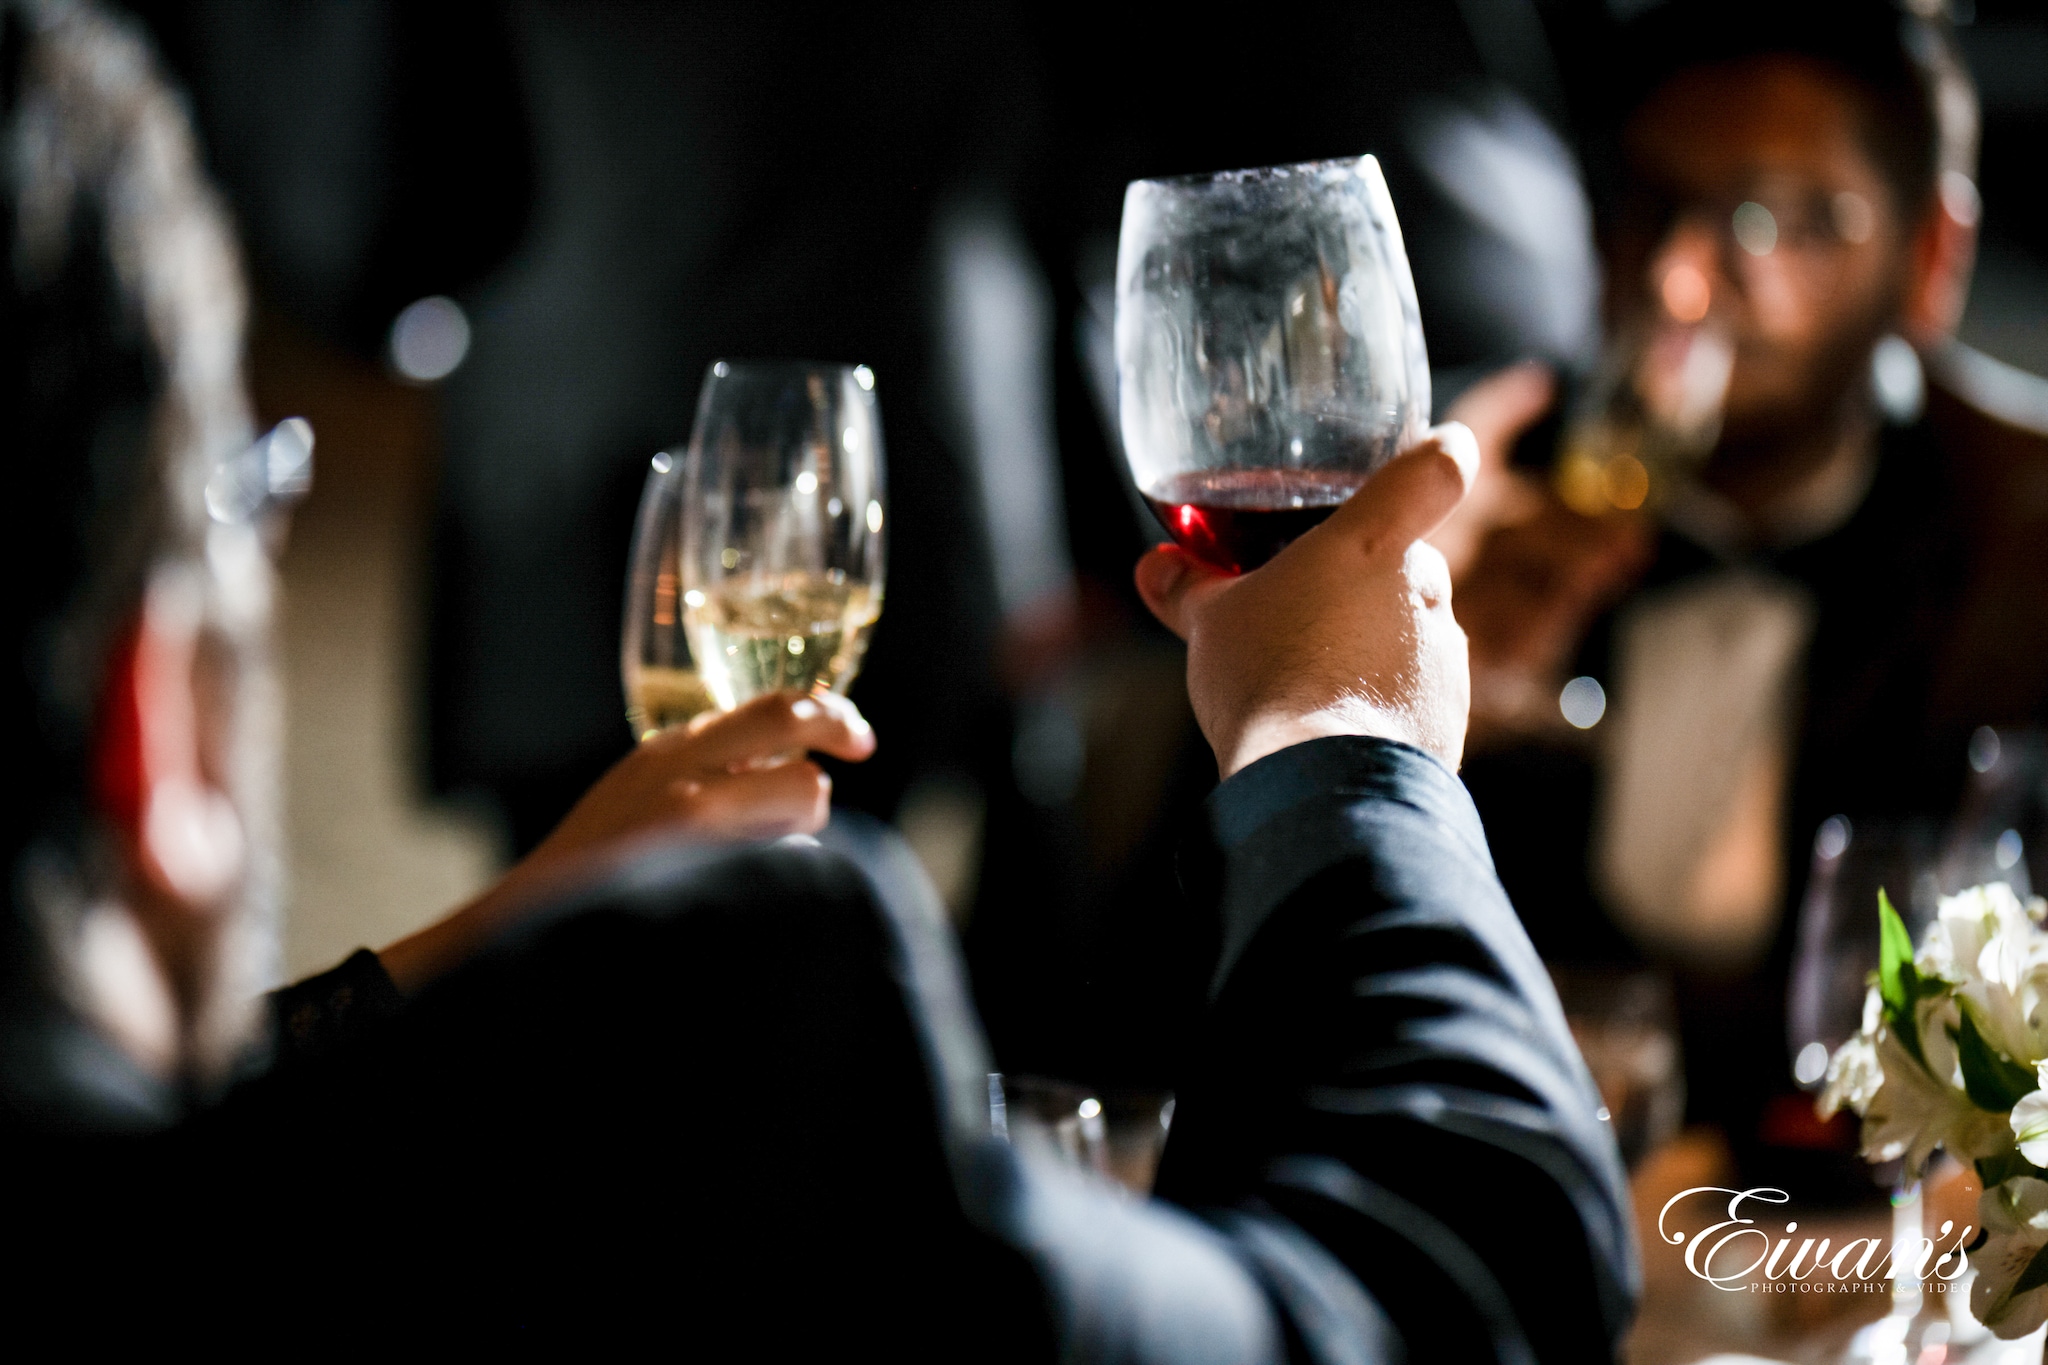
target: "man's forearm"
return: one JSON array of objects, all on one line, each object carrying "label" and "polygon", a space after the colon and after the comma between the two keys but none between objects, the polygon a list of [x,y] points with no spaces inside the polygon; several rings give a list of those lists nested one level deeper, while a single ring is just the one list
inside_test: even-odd
[{"label": "man's forearm", "polygon": [[[1435,760],[1403,745],[1360,737],[1298,744],[1243,770],[1212,797],[1207,834],[1187,851],[1184,881],[1213,899],[1224,943],[1198,1065],[1185,1082],[1159,1192],[1222,1221],[1257,1259],[1259,1239],[1293,1238],[1302,1258],[1345,1266],[1411,1345],[1435,1358],[1591,1359],[1609,1355],[1631,1311],[1637,1276],[1624,1182],[1611,1137],[1543,969],[1497,883],[1476,815],[1458,782]],[[1329,1276],[1304,1271],[1297,1278],[1328,1313]],[[1288,1273],[1263,1259],[1270,1282]]]}]

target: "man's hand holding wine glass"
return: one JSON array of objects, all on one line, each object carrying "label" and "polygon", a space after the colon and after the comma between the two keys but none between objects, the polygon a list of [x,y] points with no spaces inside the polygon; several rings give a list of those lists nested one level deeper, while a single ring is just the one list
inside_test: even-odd
[{"label": "man's hand holding wine glass", "polygon": [[1306,532],[1263,566],[1239,576],[1221,572],[1177,545],[1156,546],[1137,566],[1138,590],[1159,619],[1189,643],[1188,687],[1196,715],[1224,777],[1287,745],[1331,734],[1373,735],[1414,744],[1456,768],[1462,753],[1469,690],[1465,638],[1451,612],[1450,577],[1443,556],[1424,540],[1459,504],[1480,466],[1477,447],[1465,426],[1441,425],[1377,473],[1327,520]]}]

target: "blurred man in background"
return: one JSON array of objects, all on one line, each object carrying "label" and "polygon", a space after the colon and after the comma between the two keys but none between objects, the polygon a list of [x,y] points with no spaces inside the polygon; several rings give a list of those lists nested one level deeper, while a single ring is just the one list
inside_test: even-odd
[{"label": "blurred man in background", "polygon": [[[1955,808],[1975,727],[2038,725],[2048,713],[2048,611],[2033,588],[2048,572],[2048,462],[2038,385],[1951,342],[1967,290],[1976,219],[1977,105],[1944,22],[1875,2],[1802,6],[1796,11],[1672,0],[1589,49],[1614,94],[1602,226],[1610,339],[1725,337],[1718,438],[1696,468],[1614,464],[1586,486],[1522,476],[1500,461],[1468,524],[1445,542],[1458,574],[1459,614],[1473,641],[1475,757],[1466,771],[1508,884],[1545,957],[1561,962],[1654,960],[1677,970],[1692,1115],[1723,1126],[1741,1156],[1768,1164],[1792,1149],[1840,1146],[1853,1135],[1817,1128],[1788,1074],[1785,995],[1812,838],[1827,817],[1944,817]],[[1551,400],[1542,376],[1517,371],[1473,396],[1468,420],[1505,443]],[[1574,675],[1593,680],[1607,710],[1575,710],[1557,699]]]}]

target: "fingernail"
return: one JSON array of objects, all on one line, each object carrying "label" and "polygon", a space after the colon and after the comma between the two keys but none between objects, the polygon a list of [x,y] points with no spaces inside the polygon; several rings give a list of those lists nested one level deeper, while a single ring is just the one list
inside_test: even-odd
[{"label": "fingernail", "polygon": [[1441,424],[1433,432],[1441,447],[1459,465],[1467,487],[1476,479],[1480,468],[1481,456],[1476,439],[1470,429],[1461,422],[1452,421]]},{"label": "fingernail", "polygon": [[837,694],[828,694],[823,698],[819,699],[821,704],[828,707],[847,729],[855,735],[867,733],[870,727],[855,705],[847,698]]}]

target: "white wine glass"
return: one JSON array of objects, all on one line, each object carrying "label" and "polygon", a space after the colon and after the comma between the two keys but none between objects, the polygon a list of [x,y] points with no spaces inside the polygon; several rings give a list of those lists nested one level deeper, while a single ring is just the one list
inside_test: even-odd
[{"label": "white wine glass", "polygon": [[856,676],[884,598],[884,472],[882,435],[872,372],[865,367],[772,361],[718,362],[707,372],[684,472],[680,585],[683,617],[700,676],[714,704],[727,711],[766,691],[845,692]]},{"label": "white wine glass", "polygon": [[636,739],[644,741],[668,726],[683,723],[715,706],[692,660],[681,615],[681,562],[683,494],[687,483],[690,451],[662,451],[653,456],[640,503],[629,561],[621,647],[621,671],[629,723]]},{"label": "white wine glass", "polygon": [[1115,328],[1121,437],[1134,483],[1177,544],[1228,573],[1252,570],[1328,515],[1394,454],[1420,437],[1431,416],[1430,378],[1414,286],[1393,204],[1376,158],[1364,157],[1133,183],[1126,190],[1118,251]]}]

